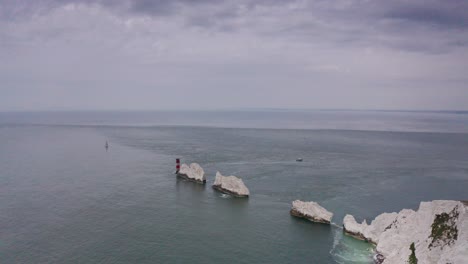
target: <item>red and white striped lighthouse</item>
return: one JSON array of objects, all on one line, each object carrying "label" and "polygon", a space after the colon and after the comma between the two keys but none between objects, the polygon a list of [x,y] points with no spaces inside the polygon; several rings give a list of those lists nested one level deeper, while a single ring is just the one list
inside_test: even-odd
[{"label": "red and white striped lighthouse", "polygon": [[176,174],[179,173],[180,167],[180,160],[178,157],[176,160]]}]

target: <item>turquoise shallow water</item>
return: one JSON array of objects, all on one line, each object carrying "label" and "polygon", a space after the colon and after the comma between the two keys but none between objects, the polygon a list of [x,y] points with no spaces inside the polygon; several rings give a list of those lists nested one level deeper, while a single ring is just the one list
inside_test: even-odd
[{"label": "turquoise shallow water", "polygon": [[[372,249],[367,244],[342,235],[340,227],[344,214],[351,213],[358,219],[370,219],[383,212],[398,211],[404,208],[417,208],[420,201],[438,199],[467,199],[468,175],[468,135],[464,130],[467,125],[466,115],[429,113],[386,113],[342,113],[349,119],[348,125],[357,130],[325,128],[332,123],[344,126],[340,113],[322,114],[287,113],[296,121],[285,120],[283,115],[275,116],[275,112],[245,115],[245,112],[202,114],[172,118],[173,113],[132,113],[138,122],[124,114],[119,119],[119,113],[94,114],[84,113],[1,114],[0,122],[0,263],[328,263],[369,263]],[[290,202],[295,199],[314,200],[335,213],[332,226],[315,224],[289,216]],[[252,193],[249,199],[236,199],[213,191],[210,186],[217,170],[242,177]],[[182,158],[183,162],[199,162],[207,173],[209,183],[205,186],[175,179],[173,174],[175,158]],[[223,121],[229,128],[211,127],[220,115],[225,115]],[[386,130],[374,131],[366,129],[376,122],[382,123]],[[187,122],[187,127],[168,124],[163,120],[178,120],[179,125]],[[103,145],[107,139],[111,148],[106,152]],[[314,129],[306,129],[311,121],[315,120]],[[306,125],[296,130],[301,118]],[[295,162],[296,157],[304,158],[302,163]],[[274,125],[281,129],[268,128]]]}]

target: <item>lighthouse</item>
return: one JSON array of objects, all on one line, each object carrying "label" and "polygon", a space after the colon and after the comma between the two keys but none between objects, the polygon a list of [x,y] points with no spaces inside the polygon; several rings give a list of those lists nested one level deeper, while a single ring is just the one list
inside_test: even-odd
[{"label": "lighthouse", "polygon": [[180,160],[178,157],[176,160],[176,170],[175,174],[178,174],[180,169]]}]

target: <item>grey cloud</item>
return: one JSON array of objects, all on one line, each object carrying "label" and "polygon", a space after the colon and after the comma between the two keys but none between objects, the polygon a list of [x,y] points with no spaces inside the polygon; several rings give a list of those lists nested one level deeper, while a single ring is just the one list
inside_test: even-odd
[{"label": "grey cloud", "polygon": [[128,11],[138,13],[150,15],[168,15],[172,14],[177,13],[177,9],[181,7],[186,5],[191,6],[199,6],[205,4],[221,3],[221,1],[211,0],[166,0],[133,0],[129,2],[129,7]]},{"label": "grey cloud", "polygon": [[391,6],[385,12],[384,17],[392,19],[400,19],[408,22],[424,24],[433,27],[438,27],[442,29],[461,28],[468,28],[468,1],[460,0],[456,0],[452,1],[411,1]]},{"label": "grey cloud", "polygon": [[[445,1],[441,0],[385,1],[342,0],[330,1],[321,0],[303,1],[287,1],[247,0],[233,1],[223,0],[100,0],[39,0],[35,1],[17,0],[0,0],[0,16],[2,20],[12,21],[21,19],[28,16],[47,13],[47,11],[71,3],[102,6],[112,12],[132,16],[166,17],[171,16],[179,17],[185,21],[185,26],[203,28],[216,32],[233,32],[239,30],[250,30],[257,34],[308,42],[313,41],[336,45],[381,46],[415,52],[441,53],[466,46],[468,38],[468,1],[460,0]],[[290,8],[296,4],[300,7]]]},{"label": "grey cloud", "polygon": [[[332,1],[313,0],[305,2],[304,8],[298,11],[332,21],[340,20],[352,23],[375,23],[385,19],[403,20],[409,22],[432,26],[468,28],[468,2],[463,0],[453,0],[449,1],[439,0],[424,1],[420,0],[408,1],[368,1],[356,0],[348,1],[338,0]],[[20,0],[0,0],[0,13],[3,18],[11,19],[46,11],[59,6],[72,3],[81,4],[96,4],[129,14],[140,14],[153,16],[170,15],[177,15],[182,8],[190,8],[196,11],[200,17],[207,15],[214,20],[228,19],[240,15],[235,8],[242,5],[251,11],[259,7],[274,7],[278,6],[286,8],[293,3],[301,4],[305,1],[292,0],[288,1],[270,0],[242,0],[238,1],[218,0],[38,0],[34,1]],[[217,12],[214,16],[210,13],[206,14],[206,6],[217,7]],[[198,25],[209,25],[213,23],[198,23],[193,20]],[[292,10],[292,16],[297,12]]]},{"label": "grey cloud", "polygon": [[[0,0],[0,58],[4,63],[0,65],[0,108],[14,108],[58,105],[100,107],[101,98],[109,96],[107,108],[151,106],[172,107],[172,97],[184,98],[188,107],[213,106],[318,107],[365,108],[371,104],[409,108],[405,103],[408,97],[417,102],[421,94],[425,95],[425,102],[414,108],[466,108],[468,93],[465,85],[468,56],[468,1],[416,0],[409,1],[329,0],[294,1],[244,0],[233,1],[147,0]],[[248,94],[266,95],[267,101],[262,101]],[[86,96],[96,98],[93,105],[89,106]],[[391,103],[385,94],[390,94],[395,101]],[[438,101],[441,97],[445,98],[445,104]],[[450,105],[451,100],[458,105]]]}]

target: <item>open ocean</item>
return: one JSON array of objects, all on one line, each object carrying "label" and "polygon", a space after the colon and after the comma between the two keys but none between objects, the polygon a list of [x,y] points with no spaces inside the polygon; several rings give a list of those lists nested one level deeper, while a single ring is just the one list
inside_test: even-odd
[{"label": "open ocean", "polygon": [[[468,112],[430,112],[238,110],[230,111],[85,112],[0,113],[0,263],[317,263],[369,263],[373,249],[368,244],[343,235],[341,227],[343,216],[349,212],[359,221],[372,219],[379,214],[409,208],[416,209],[421,201],[440,199],[468,200]],[[333,225],[316,224],[289,216],[290,203],[296,199],[315,201],[334,213]],[[241,176],[252,194],[249,199],[239,199],[215,192],[211,187],[217,170],[226,175]],[[174,174],[176,157],[186,163],[198,162],[207,172],[207,186],[177,179]],[[110,146],[108,152],[104,147],[106,140]],[[295,158],[303,158],[304,162],[296,162]]]}]

